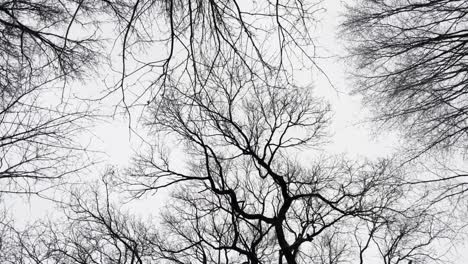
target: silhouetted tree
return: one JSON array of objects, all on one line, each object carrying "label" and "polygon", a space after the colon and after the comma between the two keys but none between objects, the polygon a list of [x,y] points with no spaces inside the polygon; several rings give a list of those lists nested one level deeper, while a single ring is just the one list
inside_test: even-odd
[{"label": "silhouetted tree", "polygon": [[[443,165],[439,156],[436,163],[419,158],[424,155],[443,152],[453,154],[465,153],[468,148],[467,123],[468,118],[467,111],[468,74],[466,50],[468,42],[467,28],[468,24],[468,5],[466,1],[450,0],[435,1],[423,0],[398,1],[394,0],[359,0],[347,7],[347,18],[342,26],[346,37],[350,40],[350,52],[357,68],[354,72],[357,82],[354,92],[364,96],[364,101],[373,111],[375,119],[381,129],[396,128],[406,136],[404,162],[413,161],[422,161],[425,171],[424,176],[412,180],[412,185],[428,185],[439,192],[439,199],[450,198],[454,200],[453,207],[457,207],[466,192],[468,184],[466,169],[455,164]],[[416,163],[410,163],[414,171]]]},{"label": "silhouetted tree", "polygon": [[[438,242],[453,237],[458,221],[448,221],[450,208],[444,207],[445,199],[438,199],[440,192],[412,182],[412,176],[394,167],[391,161],[349,162],[344,157],[328,157],[318,150],[325,142],[330,117],[329,105],[312,96],[311,88],[295,86],[294,69],[305,64],[303,55],[313,65],[313,53],[307,48],[314,47],[308,30],[318,8],[312,3],[296,1],[255,2],[241,7],[237,1],[102,1],[99,6],[108,11],[105,18],[115,19],[121,42],[121,64],[123,66],[118,83],[110,92],[122,90],[122,100],[125,108],[138,101],[148,91],[150,100],[147,104],[151,112],[145,117],[149,129],[160,140],[135,160],[135,166],[118,179],[111,172],[112,180],[129,190],[135,200],[146,194],[173,187],[173,196],[160,224],[143,221],[122,212],[122,208],[113,205],[108,184],[104,180],[102,194],[96,188],[79,186],[68,201],[61,203],[67,219],[59,222],[38,222],[23,228],[14,225],[6,217],[0,219],[0,263],[371,263],[377,256],[385,264],[396,264],[407,260],[416,263],[436,261],[444,250]],[[20,109],[13,112],[13,128],[4,129],[8,144],[17,144],[20,151],[13,151],[13,157],[25,157],[28,165],[13,166],[22,180],[53,177],[58,157],[69,157],[55,150],[68,150],[68,136],[80,128],[67,121],[81,114],[64,114],[63,111],[45,110],[45,119],[35,118],[31,121],[29,112],[23,115],[22,107],[36,107],[39,90],[51,80],[60,79],[89,61],[78,59],[76,67],[58,65],[53,77],[26,72],[27,79],[34,77],[33,85],[19,85],[4,97]],[[62,2],[56,7],[47,1],[39,2],[46,10],[60,10],[67,18],[38,19],[49,26],[40,27],[40,32],[29,36],[44,52],[36,55],[47,57],[37,62],[51,62],[30,69],[44,69],[63,59],[60,47],[76,47],[75,54],[89,54],[80,41],[68,46],[67,33],[59,37],[42,30],[56,25],[72,25],[81,12],[94,11],[89,2]],[[28,137],[9,143],[9,131],[19,131],[20,135],[31,133],[32,140]],[[100,22],[93,16],[83,16],[83,25]],[[23,186],[15,181],[13,175],[5,178],[10,185],[16,188]],[[23,104],[13,98],[30,90]],[[185,155],[177,158],[170,156],[179,146]],[[30,141],[39,155],[30,157]],[[148,52],[143,59],[137,54],[145,47]],[[143,84],[143,92],[128,89]],[[7,1],[5,7],[12,9],[18,6]],[[20,2],[28,7],[37,2]],[[135,94],[130,102],[125,95]],[[8,29],[13,22],[1,24]],[[23,26],[17,26],[20,38]],[[23,67],[15,67],[24,76]],[[29,53],[18,53],[21,59]]]},{"label": "silhouetted tree", "polygon": [[311,28],[321,10],[319,1],[302,1],[292,0],[283,2],[266,0],[249,3],[241,3],[237,0],[205,1],[179,0],[159,1],[137,0],[139,1],[108,1],[118,21],[120,35],[117,42],[121,45],[118,64],[122,65],[120,79],[108,92],[121,91],[123,104],[129,106],[139,103],[151,102],[173,82],[177,81],[199,86],[203,86],[210,77],[205,70],[207,66],[215,68],[220,66],[233,67],[232,62],[240,63],[253,74],[264,75],[256,66],[261,65],[269,72],[274,69],[310,68],[315,65],[314,56],[314,44],[311,35]]},{"label": "silhouetted tree", "polygon": [[[42,190],[59,183],[59,179],[63,176],[77,171],[89,165],[85,162],[83,148],[76,142],[77,136],[86,129],[86,121],[90,115],[86,109],[76,111],[73,107],[60,106],[55,108],[48,104],[43,104],[39,102],[45,98],[38,93],[48,93],[42,89],[36,89],[29,90],[16,90],[14,96],[4,97],[0,109],[0,193],[37,193]],[[45,181],[50,183],[44,185]]]},{"label": "silhouetted tree", "polygon": [[[98,187],[91,184],[72,192],[69,200],[60,205],[67,217],[60,219],[40,220],[21,228],[7,221],[0,221],[0,230],[3,239],[0,244],[0,263],[51,264],[78,263],[82,264],[95,263],[137,264],[150,263],[158,263],[154,243],[158,238],[151,221],[144,221],[123,212],[110,202],[106,182]],[[101,193],[99,188],[103,189]]]},{"label": "silhouetted tree", "polygon": [[413,142],[417,142],[420,153],[432,149],[467,150],[467,84],[466,49],[468,42],[467,28],[468,22],[468,5],[466,1],[456,0],[444,0],[440,1],[422,0],[399,1],[395,0],[360,0],[348,7],[346,20],[343,24],[344,31],[351,42],[351,54],[356,61],[358,82],[355,91],[365,95],[365,101],[374,108],[376,119],[391,127],[400,127]]},{"label": "silhouetted tree", "polygon": [[[447,215],[427,201],[422,201],[420,196],[412,198],[417,192],[398,183],[400,174],[392,174],[389,164],[384,162],[374,165],[354,166],[323,161],[309,170],[289,162],[290,174],[284,179],[289,188],[291,204],[287,206],[277,184],[268,181],[269,174],[260,175],[255,169],[228,167],[233,178],[223,187],[218,185],[213,190],[209,178],[201,181],[190,179],[194,183],[181,185],[163,215],[161,224],[149,218],[143,219],[131,215],[114,203],[118,201],[105,180],[99,185],[82,185],[70,193],[70,198],[60,204],[67,217],[61,219],[41,220],[22,228],[15,226],[12,221],[2,218],[0,222],[0,262],[5,263],[45,264],[74,263],[116,263],[121,264],[142,263],[374,263],[379,259],[379,263],[391,264],[412,261],[416,263],[437,263],[441,239],[450,239],[451,233]],[[159,187],[154,185],[140,191],[154,191]],[[194,173],[202,173],[198,166]],[[180,179],[185,175],[173,175]],[[286,254],[293,254],[288,260]],[[218,194],[222,191],[230,194]]]},{"label": "silhouetted tree", "polygon": [[77,165],[79,145],[73,141],[75,136],[83,131],[84,119],[90,116],[85,108],[80,109],[77,102],[69,102],[64,90],[57,89],[66,82],[80,76],[95,60],[99,50],[90,50],[96,42],[87,32],[76,35],[76,29],[88,21],[83,15],[90,11],[90,6],[84,1],[2,1],[0,5],[0,178],[0,192],[35,193],[50,186],[37,184],[46,180],[57,179],[80,168]]},{"label": "silhouetted tree", "polygon": [[82,31],[77,33],[89,19],[85,16],[90,9],[89,1],[75,1],[71,0],[57,1],[27,1],[1,1],[0,6],[0,30],[1,34],[0,45],[0,83],[2,98],[10,93],[15,93],[15,89],[21,89],[21,86],[28,82],[37,85],[58,77],[63,78],[71,78],[79,74],[96,59],[96,54],[100,51],[91,49],[96,42],[91,32]]},{"label": "silhouetted tree", "polygon": [[[381,252],[381,259],[386,263],[398,263],[404,260],[427,261],[438,258],[439,252],[432,243],[451,233],[442,222],[446,213],[425,193],[406,183],[410,177],[393,167],[389,161],[358,164],[335,158],[314,158],[310,150],[323,144],[329,112],[327,105],[312,97],[309,89],[291,86],[285,79],[277,78],[262,79],[240,63],[235,67],[209,67],[210,80],[203,86],[186,86],[176,83],[154,105],[154,114],[147,119],[152,131],[161,137],[161,141],[135,161],[135,167],[123,181],[136,198],[172,186],[177,188],[164,217],[163,240],[159,250],[162,257],[172,263],[339,263],[370,260],[368,248]],[[164,140],[181,143],[186,154],[186,163],[180,157],[176,161],[170,157],[171,150],[164,146]]]},{"label": "silhouetted tree", "polygon": [[[68,81],[87,73],[86,69],[90,67],[101,67],[99,56],[104,51],[102,39],[108,35],[102,32],[107,23],[111,23],[119,34],[112,34],[113,40],[122,44],[120,55],[122,59],[121,80],[115,87],[122,89],[122,100],[126,106],[125,95],[130,88],[124,85],[125,79],[145,71],[144,80],[150,80],[149,90],[151,101],[158,92],[153,86],[166,87],[166,79],[183,81],[199,87],[209,81],[210,75],[201,76],[196,68],[208,65],[214,68],[231,63],[235,59],[254,74],[262,74],[262,67],[280,69],[292,66],[294,47],[299,47],[300,53],[306,54],[307,45],[313,44],[306,28],[318,8],[315,3],[305,3],[298,1],[283,3],[266,1],[243,6],[236,1],[209,2],[191,1],[82,1],[78,0],[46,1],[4,1],[0,3],[0,105],[1,161],[0,192],[37,193],[51,186],[40,184],[47,180],[57,179],[78,169],[67,165],[76,165],[76,146],[71,140],[82,128],[79,121],[87,116],[86,112],[70,110],[75,102],[51,102],[46,98],[50,95],[56,96],[56,85],[66,85]],[[141,57],[139,53],[148,46],[159,50],[152,55],[163,56],[154,60],[152,56]],[[274,40],[276,45],[265,47],[264,42]],[[128,69],[127,64],[138,71],[131,73]],[[131,91],[138,97],[142,94]],[[157,72],[156,76],[147,72]]]}]

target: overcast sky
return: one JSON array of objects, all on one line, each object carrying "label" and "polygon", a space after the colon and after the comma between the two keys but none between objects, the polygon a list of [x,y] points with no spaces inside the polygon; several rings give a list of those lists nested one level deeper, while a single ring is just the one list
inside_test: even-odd
[{"label": "overcast sky", "polygon": [[[317,95],[331,102],[334,113],[331,129],[333,135],[328,146],[324,147],[322,151],[336,154],[345,153],[349,156],[373,159],[390,155],[398,148],[398,138],[393,131],[375,138],[371,135],[371,131],[365,121],[368,114],[360,103],[359,97],[349,95],[352,83],[346,72],[349,65],[340,56],[344,54],[341,40],[337,39],[337,26],[340,20],[339,16],[342,9],[342,3],[338,0],[327,0],[323,2],[326,10],[321,16],[321,21],[317,28],[317,45],[319,54],[329,58],[318,59],[318,63],[322,68],[324,72],[316,71],[308,73],[303,73],[306,83],[308,78],[312,81]],[[91,148],[100,150],[105,154],[100,156],[104,160],[102,164],[94,170],[90,171],[90,175],[102,173],[106,164],[112,164],[123,168],[129,164],[134,151],[139,149],[139,138],[128,129],[128,120],[124,117],[118,115],[96,125],[92,131],[96,138],[90,139],[90,135],[86,134],[83,138],[84,143],[92,142]],[[13,210],[22,221],[50,214],[53,210],[48,202],[32,199],[29,204],[22,200],[11,201],[7,206]],[[144,201],[140,201],[132,206],[138,212],[154,211],[156,200],[163,201],[160,197],[166,195],[162,193],[159,197],[154,197]],[[95,96],[95,84],[76,84],[77,88],[81,90],[79,94],[86,94],[91,97]],[[467,263],[461,258],[468,257],[467,249],[464,254],[459,255],[457,264]],[[331,85],[324,73],[329,77]],[[459,253],[465,251],[461,249]]]}]

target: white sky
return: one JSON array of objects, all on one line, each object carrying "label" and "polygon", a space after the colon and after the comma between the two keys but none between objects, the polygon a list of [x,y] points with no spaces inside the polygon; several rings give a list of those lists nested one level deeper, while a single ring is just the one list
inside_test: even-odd
[{"label": "white sky", "polygon": [[[360,124],[367,116],[360,103],[359,98],[348,95],[352,84],[346,76],[347,65],[337,57],[344,54],[336,38],[339,13],[342,5],[340,0],[327,0],[323,2],[327,12],[322,17],[321,23],[316,34],[318,36],[317,45],[322,52],[326,52],[333,58],[317,60],[331,80],[334,87],[329,84],[324,75],[318,72],[313,72],[308,75],[313,77],[314,88],[319,96],[326,98],[332,105],[334,115],[332,127],[333,136],[331,144],[325,148],[325,151],[333,153],[347,153],[351,156],[373,158],[389,155],[394,152],[398,142],[397,137],[392,134],[383,135],[378,140],[372,137],[368,128],[364,125]],[[104,152],[104,163],[115,164],[122,167],[128,166],[134,150],[138,150],[137,137],[130,134],[128,127],[128,121],[117,115],[114,120],[110,119],[96,126],[93,131],[97,139],[93,140],[93,147]],[[47,201],[41,201],[31,200],[31,203],[27,203],[23,200],[16,200],[8,205],[18,216],[21,220],[26,221],[30,218],[47,215],[51,212],[50,205]],[[141,212],[154,211],[155,205],[164,201],[164,193],[159,196],[132,203],[132,208]],[[80,91],[78,96],[87,95],[91,98],[96,91],[95,84],[89,84],[82,87],[77,87]],[[456,263],[460,264],[465,263],[468,258],[468,254],[465,250],[459,249],[460,254]],[[85,136],[84,142],[89,142],[89,136]],[[98,170],[91,173],[99,173]]]}]

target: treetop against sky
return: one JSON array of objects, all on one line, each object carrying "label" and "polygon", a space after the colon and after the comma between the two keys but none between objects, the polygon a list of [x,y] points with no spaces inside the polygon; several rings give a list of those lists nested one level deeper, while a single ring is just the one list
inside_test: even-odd
[{"label": "treetop against sky", "polygon": [[466,202],[465,133],[465,87],[466,2],[462,1],[395,0],[356,0],[345,5],[338,1],[238,1],[164,0],[158,1],[30,0],[22,1],[0,1],[0,238],[0,263],[254,263],[442,263],[454,259],[465,237]]}]

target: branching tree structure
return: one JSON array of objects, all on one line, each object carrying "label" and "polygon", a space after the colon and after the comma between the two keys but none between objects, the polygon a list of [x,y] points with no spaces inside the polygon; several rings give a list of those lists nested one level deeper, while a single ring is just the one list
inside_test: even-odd
[{"label": "branching tree structure", "polygon": [[[43,105],[38,104],[39,98],[36,91],[29,91],[15,97],[3,98],[5,103],[0,109],[0,193],[18,193],[37,194],[46,189],[59,183],[59,179],[66,175],[77,171],[87,166],[83,159],[83,153],[79,144],[73,141],[83,130],[84,121],[89,117],[88,111],[61,111],[65,108],[49,109]],[[46,185],[42,185],[46,182],[50,183]]]},{"label": "branching tree structure", "polygon": [[55,264],[64,263],[78,263],[82,264],[95,263],[108,263],[131,264],[156,263],[157,258],[155,242],[158,238],[156,233],[149,221],[143,221],[122,212],[116,207],[110,204],[108,193],[99,194],[96,188],[88,186],[72,193],[71,197],[67,203],[63,205],[67,219],[60,221],[38,221],[24,228],[20,229],[8,221],[0,221],[0,231],[2,235],[0,242],[0,260],[4,263],[12,264],[17,263]]},{"label": "branching tree structure", "polygon": [[[355,91],[364,96],[364,101],[374,109],[376,119],[387,128],[399,128],[406,136],[409,153],[404,159],[411,161],[435,150],[453,154],[464,153],[467,149],[467,99],[468,85],[466,52],[468,41],[468,6],[467,2],[454,0],[440,1],[423,0],[399,1],[390,0],[376,1],[364,0],[348,7],[347,19],[343,25],[344,31],[351,41],[351,54],[357,65],[357,84]],[[445,192],[440,199],[454,197],[457,204],[460,195],[466,193],[468,183],[465,168],[454,169],[460,164],[446,166],[445,171],[436,172],[433,164],[422,179],[412,184],[431,184],[431,188],[444,188]]]},{"label": "branching tree structure", "polygon": [[[233,0],[209,1],[174,0],[154,1],[61,1],[57,4],[45,1],[8,1],[0,3],[0,26],[6,38],[0,49],[2,59],[0,82],[2,89],[0,137],[2,191],[29,192],[37,186],[35,181],[58,177],[70,172],[57,173],[74,152],[69,136],[80,129],[79,120],[87,114],[43,107],[42,96],[55,81],[78,76],[100,50],[91,48],[95,40],[85,28],[89,25],[101,30],[107,20],[116,27],[120,69],[118,79],[108,92],[121,91],[123,105],[127,111],[148,94],[146,124],[158,141],[136,158],[134,166],[122,175],[111,172],[108,179],[129,190],[134,200],[170,187],[174,193],[159,223],[144,221],[125,213],[113,203],[107,180],[98,188],[80,186],[62,204],[66,218],[61,222],[42,222],[18,228],[5,216],[0,218],[0,263],[71,263],[256,263],[386,263],[436,263],[446,249],[440,245],[455,236],[460,226],[445,198],[453,195],[437,180],[428,180],[423,184],[403,169],[394,167],[391,160],[355,162],[317,152],[326,140],[331,108],[320,99],[313,97],[311,88],[298,86],[294,70],[314,65],[314,49],[310,28],[320,9],[315,2],[292,0],[243,3]],[[415,55],[385,66],[387,77],[370,77],[363,83],[364,91],[371,91],[371,87],[381,88],[379,95],[384,95],[381,84],[400,81],[402,87],[413,88],[409,76],[424,77],[410,66],[397,74],[391,70],[402,62],[418,61]],[[418,25],[429,20],[428,16],[411,22],[415,30],[434,31],[445,26],[449,36],[462,29],[435,23],[431,30]],[[415,127],[419,125],[409,112],[394,112],[385,117],[402,116]],[[454,49],[443,46],[435,48],[436,61]],[[362,58],[363,65],[384,48],[377,46]],[[440,7],[435,1],[413,3],[415,11],[421,5]],[[364,20],[348,20],[348,27],[367,25]],[[70,35],[73,26],[79,26],[85,37]],[[377,28],[352,34],[383,34]],[[385,39],[388,45],[411,30]],[[185,157],[171,157],[171,149],[181,150]],[[441,108],[436,111],[428,110],[420,118],[443,112]],[[371,6],[390,6],[381,1],[370,1]],[[411,55],[411,48],[425,47],[424,42],[407,47]],[[387,111],[399,104],[389,100]],[[460,80],[461,74],[440,83]],[[354,10],[361,16],[372,9]],[[447,15],[456,1],[448,1]]]},{"label": "branching tree structure", "polygon": [[78,145],[72,142],[74,136],[81,128],[80,121],[89,116],[85,111],[75,111],[75,105],[60,104],[54,97],[58,85],[80,75],[96,58],[99,50],[91,50],[96,40],[84,33],[79,38],[72,32],[90,20],[83,16],[92,10],[86,1],[1,1],[0,7],[0,98],[0,192],[35,193],[46,186],[40,187],[36,184],[42,180],[56,179],[79,168],[71,165],[76,162]]},{"label": "branching tree structure", "polygon": [[467,136],[467,57],[465,52],[468,42],[467,28],[468,22],[468,5],[466,1],[450,0],[439,1],[425,0],[397,1],[391,0],[373,1],[364,0],[348,7],[348,16],[343,25],[345,31],[352,41],[351,53],[357,61],[359,82],[356,91],[363,93],[368,103],[374,107],[378,120],[403,128],[409,138],[419,143],[420,152],[436,148],[466,150]]},{"label": "branching tree structure", "polygon": [[164,147],[154,148],[154,152],[137,160],[135,168],[125,182],[136,197],[170,186],[180,186],[163,221],[166,228],[162,236],[166,238],[160,247],[162,257],[172,263],[323,263],[370,262],[368,251],[380,251],[382,263],[400,263],[404,261],[427,262],[438,257],[433,243],[449,233],[443,222],[443,211],[433,201],[406,183],[405,176],[385,161],[359,165],[333,159],[302,163],[299,157],[307,153],[306,149],[319,146],[325,136],[329,112],[326,105],[311,97],[309,89],[287,86],[283,79],[273,78],[265,80],[253,74],[239,63],[237,68],[209,67],[211,79],[203,87],[185,86],[179,83],[166,92],[155,105],[155,114],[147,120],[155,132],[170,135],[183,144],[189,159],[187,168],[183,169],[173,164]]},{"label": "branching tree structure", "polygon": [[122,47],[120,51],[121,78],[110,91],[122,90],[123,104],[130,106],[137,103],[143,103],[139,100],[145,97],[144,103],[153,101],[159,93],[163,93],[170,83],[176,81],[189,82],[193,85],[204,86],[210,77],[205,71],[207,67],[216,67],[222,65],[233,67],[231,58],[236,58],[236,63],[241,63],[246,68],[250,68],[251,74],[264,75],[263,69],[258,72],[255,65],[262,65],[266,71],[307,67],[313,67],[314,47],[310,28],[320,12],[320,1],[257,1],[250,3],[241,3],[235,0],[211,1],[172,0],[168,1],[153,1],[139,0],[125,5],[111,5],[119,21],[120,43]]},{"label": "branching tree structure", "polygon": [[1,1],[0,6],[0,30],[1,34],[0,47],[0,86],[2,90],[2,96],[13,92],[28,80],[36,85],[57,77],[66,78],[71,78],[83,71],[83,67],[88,66],[96,59],[97,50],[92,48],[96,40],[86,34],[93,34],[83,32],[83,36],[77,37],[76,30],[91,19],[82,16],[90,9],[87,1]]},{"label": "branching tree structure", "polygon": [[86,1],[0,1],[0,161],[0,192],[35,193],[48,187],[37,183],[43,180],[56,179],[79,169],[79,166],[70,166],[77,161],[79,145],[73,142],[74,137],[83,129],[81,121],[89,116],[85,109],[79,110],[76,102],[65,102],[66,98],[56,99],[61,90],[57,88],[80,75],[95,60],[98,50],[91,50],[96,41],[83,32],[83,37],[78,37],[72,31],[89,20],[82,16],[90,10]]},{"label": "branching tree structure", "polygon": [[[444,214],[431,208],[431,204],[417,199],[408,204],[408,194],[417,194],[409,188],[403,188],[389,171],[389,164],[383,163],[358,167],[340,166],[336,163],[329,167],[316,167],[310,171],[300,170],[297,163],[289,166],[295,170],[285,181],[290,188],[292,202],[287,206],[275,183],[267,184],[269,175],[265,173],[263,179],[257,171],[236,170],[230,165],[230,173],[237,173],[234,187],[227,180],[225,186],[210,187],[209,178],[205,180],[184,179],[195,183],[185,185],[175,194],[168,211],[163,215],[162,224],[132,216],[113,204],[110,190],[105,180],[100,193],[96,187],[87,186],[71,193],[70,200],[61,204],[67,217],[64,221],[40,221],[21,229],[17,228],[9,221],[2,219],[0,226],[0,258],[3,263],[49,264],[68,263],[117,263],[121,264],[184,263],[389,263],[437,263],[438,242],[450,235]],[[240,182],[247,172],[251,178],[247,183]],[[150,190],[159,188],[155,184]]]}]

